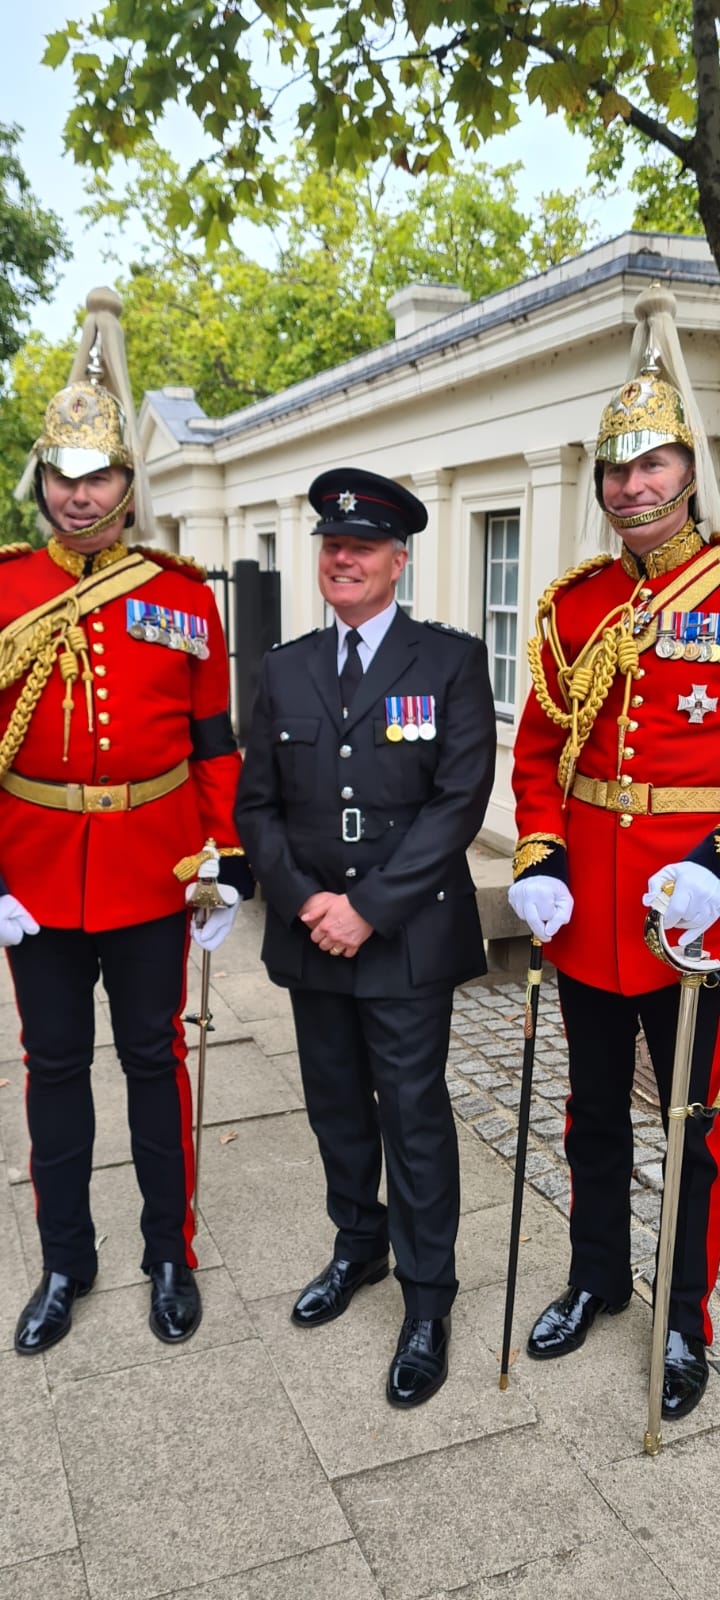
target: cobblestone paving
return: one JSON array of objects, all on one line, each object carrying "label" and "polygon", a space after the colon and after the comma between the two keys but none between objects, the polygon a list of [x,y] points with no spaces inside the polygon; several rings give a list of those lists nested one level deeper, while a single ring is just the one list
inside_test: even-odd
[{"label": "cobblestone paving", "polygon": [[[493,974],[491,978],[456,990],[447,1074],[449,1091],[456,1114],[512,1166],[514,1162],[522,1072],[525,981],[518,975]],[[569,1179],[563,1144],[567,1079],[567,1055],[554,971],[545,968],[540,990],[525,1182],[548,1199],[565,1217],[569,1215]],[[631,1255],[636,1291],[650,1302],[661,1206],[662,1164],[665,1142],[659,1112],[635,1096],[631,1114],[634,1130],[634,1169],[631,1190]],[[720,1296],[715,1293],[710,1306],[716,1331],[720,1333]]]}]

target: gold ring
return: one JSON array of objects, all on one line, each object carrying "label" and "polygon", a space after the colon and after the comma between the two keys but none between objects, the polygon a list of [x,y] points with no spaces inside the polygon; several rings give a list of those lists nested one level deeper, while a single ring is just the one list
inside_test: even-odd
[{"label": "gold ring", "polygon": [[340,953],[340,948],[337,946],[332,946],[329,950],[330,956],[338,956]]}]

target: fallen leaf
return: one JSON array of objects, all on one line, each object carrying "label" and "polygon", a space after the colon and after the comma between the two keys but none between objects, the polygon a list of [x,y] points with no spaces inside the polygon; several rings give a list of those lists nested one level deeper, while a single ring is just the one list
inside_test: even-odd
[{"label": "fallen leaf", "polygon": [[227,976],[227,972],[223,970],[217,970],[213,972],[213,979],[223,978]]},{"label": "fallen leaf", "polygon": [[5,1087],[10,1085],[11,1080],[7,1078],[0,1078],[0,1087]]},{"label": "fallen leaf", "polygon": [[522,1233],[519,1237],[519,1242],[529,1242],[531,1236],[527,1235],[522,1235]]},{"label": "fallen leaf", "polygon": [[236,1140],[238,1137],[238,1131],[232,1130],[219,1136],[219,1141],[221,1145],[225,1145]]},{"label": "fallen leaf", "polygon": [[[519,1348],[514,1348],[510,1350],[508,1358],[508,1367],[512,1366],[516,1361],[519,1353]],[[496,1359],[501,1362],[502,1354],[500,1351],[496,1351]]]}]

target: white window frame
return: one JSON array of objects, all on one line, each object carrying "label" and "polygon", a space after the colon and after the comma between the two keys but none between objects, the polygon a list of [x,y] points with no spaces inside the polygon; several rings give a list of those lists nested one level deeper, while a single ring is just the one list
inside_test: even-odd
[{"label": "white window frame", "polygon": [[[485,636],[488,652],[490,676],[495,702],[496,714],[499,720],[514,721],[517,695],[520,534],[520,507],[487,511],[485,527]],[[494,534],[502,526],[502,553],[499,560],[494,559],[493,544]],[[500,599],[492,576],[500,568]],[[514,549],[508,554],[508,537],[510,533]]]}]

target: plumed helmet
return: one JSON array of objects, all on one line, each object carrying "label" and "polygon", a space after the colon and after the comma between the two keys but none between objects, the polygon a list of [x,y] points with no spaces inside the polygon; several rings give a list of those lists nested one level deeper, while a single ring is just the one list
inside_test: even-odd
[{"label": "plumed helmet", "polygon": [[42,432],[34,447],[38,461],[53,466],[66,477],[73,479],[112,466],[123,466],[133,470],[133,456],[127,438],[127,425],[124,411],[118,399],[102,386],[91,381],[80,381],[66,387],[53,397],[46,410]]},{"label": "plumed helmet", "polygon": [[625,383],[610,399],[601,416],[596,449],[596,460],[621,464],[662,445],[681,444],[693,452],[696,445],[686,417],[685,407],[680,391],[661,377],[654,353],[648,352],[643,368],[637,377]]}]

